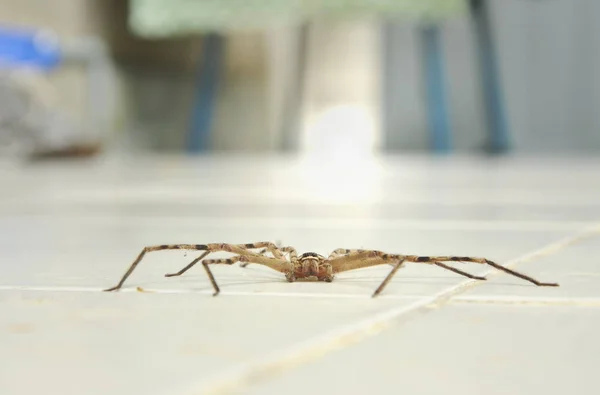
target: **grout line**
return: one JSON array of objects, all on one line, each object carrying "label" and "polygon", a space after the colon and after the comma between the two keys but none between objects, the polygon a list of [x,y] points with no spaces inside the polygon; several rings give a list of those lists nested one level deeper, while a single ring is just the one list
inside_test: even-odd
[{"label": "grout line", "polygon": [[500,305],[515,304],[524,305],[547,306],[570,306],[593,307],[600,307],[600,298],[570,297],[525,297],[521,296],[517,297],[511,296],[458,296],[451,299],[450,302],[452,303],[485,304],[495,304]]},{"label": "grout line", "polygon": [[[361,294],[318,293],[286,292],[267,292],[245,291],[221,291],[219,298],[231,296],[235,296],[246,297],[250,296],[267,297],[282,297],[313,298],[324,299],[328,298],[333,299],[371,299],[372,292],[368,292]],[[5,291],[38,291],[61,292],[102,292],[103,288],[93,287],[50,286],[37,286],[9,285],[7,286],[0,286],[0,292]],[[138,288],[123,288],[117,293],[133,293],[138,292],[145,293],[168,294],[193,294],[212,295],[213,291],[209,290],[171,289],[157,289],[136,287]],[[377,299],[421,299],[429,295],[403,295],[380,295]]]},{"label": "grout line", "polygon": [[80,287],[58,286],[40,286],[8,285],[0,286],[0,291],[40,291],[63,292],[97,292],[101,290],[100,288],[88,287]]},{"label": "grout line", "polygon": [[[187,187],[177,190],[174,185],[167,191],[161,186],[152,189],[146,188],[142,194],[137,186],[128,190],[123,187],[116,191],[101,188],[95,191],[88,189],[76,191],[53,190],[43,196],[43,204],[52,206],[84,204],[89,207],[94,204],[135,203],[173,202],[182,203],[192,202],[196,204],[223,204],[234,205],[263,204],[267,202],[272,205],[307,204],[321,205],[360,204],[386,205],[395,206],[410,204],[420,205],[431,204],[449,206],[467,206],[475,204],[490,206],[504,206],[509,205],[545,207],[597,207],[599,203],[593,194],[598,189],[591,189],[589,194],[564,194],[564,189],[555,188],[532,194],[531,191],[512,188],[502,190],[503,193],[490,194],[489,188],[454,188],[442,187],[446,194],[431,195],[432,186],[405,191],[401,195],[396,188],[381,194],[369,193],[351,198],[332,197],[327,191],[308,196],[300,196],[301,188],[286,189],[257,187],[207,187],[196,191]],[[34,205],[40,201],[39,196],[25,200],[20,197],[6,199],[7,203]]]},{"label": "grout line", "polygon": [[[431,296],[402,307],[386,311],[349,325],[338,328],[278,352],[273,353],[261,359],[250,361],[224,373],[222,377],[205,384],[185,389],[181,394],[228,394],[280,373],[316,359],[336,349],[349,346],[375,334],[392,325],[393,321],[404,315],[417,311],[425,307],[438,307],[449,300],[455,295],[480,283],[476,280],[467,280]],[[573,244],[600,233],[600,224],[550,244],[535,251],[510,261],[506,266],[511,266],[555,253]]]},{"label": "grout line", "polygon": [[[600,306],[600,298],[564,297],[541,297],[519,296],[458,296],[451,299],[451,303],[490,304],[509,304],[562,305],[589,306]],[[323,293],[281,292],[222,291],[219,297],[274,297],[332,299],[371,299],[371,293],[355,294]],[[0,291],[37,291],[60,292],[90,292],[94,293],[101,292],[103,288],[91,287],[47,286],[0,286]],[[186,289],[154,289],[137,287],[136,289],[124,288],[118,293],[133,293],[137,292],[163,294],[191,294],[212,295],[212,290],[197,291]],[[379,295],[376,299],[408,300],[417,299],[421,300],[432,297],[429,295],[409,295],[405,294],[399,295]]]},{"label": "grout line", "polygon": [[316,338],[300,343],[288,348],[281,353],[276,353],[259,360],[255,360],[226,372],[218,379],[201,388],[191,388],[180,393],[188,395],[199,394],[211,395],[232,393],[252,383],[266,379],[274,375],[315,359],[333,350],[358,342],[364,338],[379,332],[395,318],[405,313],[427,305],[435,300],[435,295],[417,301],[408,305],[375,315],[370,318],[327,333]]}]

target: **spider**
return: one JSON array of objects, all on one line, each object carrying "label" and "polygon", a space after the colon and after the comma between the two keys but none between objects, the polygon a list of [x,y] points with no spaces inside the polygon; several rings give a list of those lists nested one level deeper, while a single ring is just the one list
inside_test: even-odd
[{"label": "spider", "polygon": [[[217,264],[231,265],[240,261],[242,268],[251,263],[263,265],[284,274],[288,282],[302,280],[332,282],[336,274],[346,271],[384,264],[389,264],[393,266],[392,270],[374,292],[373,297],[379,295],[397,271],[407,262],[415,262],[435,265],[472,279],[483,280],[487,278],[473,275],[442,263],[450,261],[486,264],[532,283],[538,286],[560,286],[556,283],[547,283],[541,282],[521,273],[511,270],[485,258],[450,256],[425,256],[390,254],[375,250],[353,249],[336,249],[328,257],[312,252],[307,252],[298,256],[296,249],[290,246],[279,247],[269,241],[245,244],[226,244],[222,243],[202,244],[178,244],[162,245],[145,247],[130,266],[117,285],[104,290],[106,292],[118,290],[132,273],[146,253],[153,251],[168,250],[190,250],[205,251],[178,272],[165,274],[165,278],[182,275],[200,261],[204,268],[214,289],[213,296],[219,295],[220,290],[208,265]],[[208,254],[220,251],[238,254],[230,258],[224,259],[204,259]],[[271,253],[272,257],[266,254]]]}]

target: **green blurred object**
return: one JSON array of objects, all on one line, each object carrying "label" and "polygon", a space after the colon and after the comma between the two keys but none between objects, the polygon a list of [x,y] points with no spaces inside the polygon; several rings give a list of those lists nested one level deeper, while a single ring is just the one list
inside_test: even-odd
[{"label": "green blurred object", "polygon": [[161,37],[183,35],[192,33],[219,32],[233,30],[264,29],[302,23],[315,18],[348,18],[382,16],[398,18],[403,17],[434,20],[447,17],[454,14],[467,12],[468,8],[465,0],[130,0],[129,26],[135,34],[147,37]]}]

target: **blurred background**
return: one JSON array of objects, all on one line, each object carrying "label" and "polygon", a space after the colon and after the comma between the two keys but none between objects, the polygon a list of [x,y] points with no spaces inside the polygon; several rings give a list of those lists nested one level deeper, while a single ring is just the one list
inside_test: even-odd
[{"label": "blurred background", "polygon": [[[0,368],[0,394],[184,394],[176,389],[195,382],[216,387],[228,380],[241,385],[264,380],[261,394],[414,393],[594,394],[600,328],[600,176],[600,0],[0,0],[0,349],[11,361]],[[428,265],[408,265],[375,301],[368,298],[391,269],[381,266],[343,273],[332,283],[287,283],[283,275],[261,265],[211,267],[224,294],[212,299],[213,287],[201,268],[168,280],[163,276],[181,268],[201,253],[181,251],[148,254],[122,289],[149,293],[127,295],[98,292],[116,284],[143,247],[162,244],[248,243],[268,241],[326,255],[338,248],[365,248],[400,254],[481,256],[514,266],[541,281],[558,282],[562,286],[540,289],[506,275],[475,293],[460,275]],[[388,334],[360,350],[361,356],[341,352],[384,327]],[[432,314],[415,314],[411,327],[402,318],[424,306]],[[487,265],[468,265],[465,271],[482,276]],[[299,368],[328,373],[326,382]],[[472,306],[447,306],[462,297]],[[260,362],[274,352],[276,362]],[[349,390],[332,391],[333,384]]]},{"label": "blurred background", "polygon": [[19,157],[74,156],[140,152],[200,153],[223,151],[270,152],[333,152],[358,153],[415,151],[437,153],[460,152],[483,153],[598,152],[600,148],[600,80],[595,75],[600,66],[600,25],[594,23],[600,13],[600,3],[595,0],[328,0],[300,2],[280,0],[54,0],[51,4],[42,0],[0,0],[0,154]]}]

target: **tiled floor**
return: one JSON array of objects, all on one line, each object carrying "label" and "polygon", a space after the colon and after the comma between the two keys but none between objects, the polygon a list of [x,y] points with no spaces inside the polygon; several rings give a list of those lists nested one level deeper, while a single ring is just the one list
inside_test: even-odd
[{"label": "tiled floor", "polygon": [[[404,393],[433,394],[596,394],[599,386],[595,373],[600,356],[600,160],[576,158],[493,159],[404,157],[324,163],[316,159],[295,160],[235,156],[188,159],[173,157],[103,160],[21,166],[5,163],[0,168],[0,248],[0,349],[4,359],[0,369],[0,394],[163,394],[176,395],[229,393],[260,394]],[[269,240],[324,254],[336,248],[372,248],[394,253],[486,256],[543,280],[560,282],[560,288],[539,288],[519,279],[473,264],[460,267],[472,273],[490,273],[488,282],[470,280],[440,268],[414,264],[400,271],[378,299],[369,297],[391,268],[382,266],[340,274],[333,283],[287,283],[282,275],[257,265],[213,268],[222,293],[215,298],[203,269],[195,268],[182,277],[166,278],[162,274],[178,270],[198,254],[175,251],[149,253],[119,293],[102,293],[101,289],[114,285],[143,246],[168,243],[249,242]]]}]

